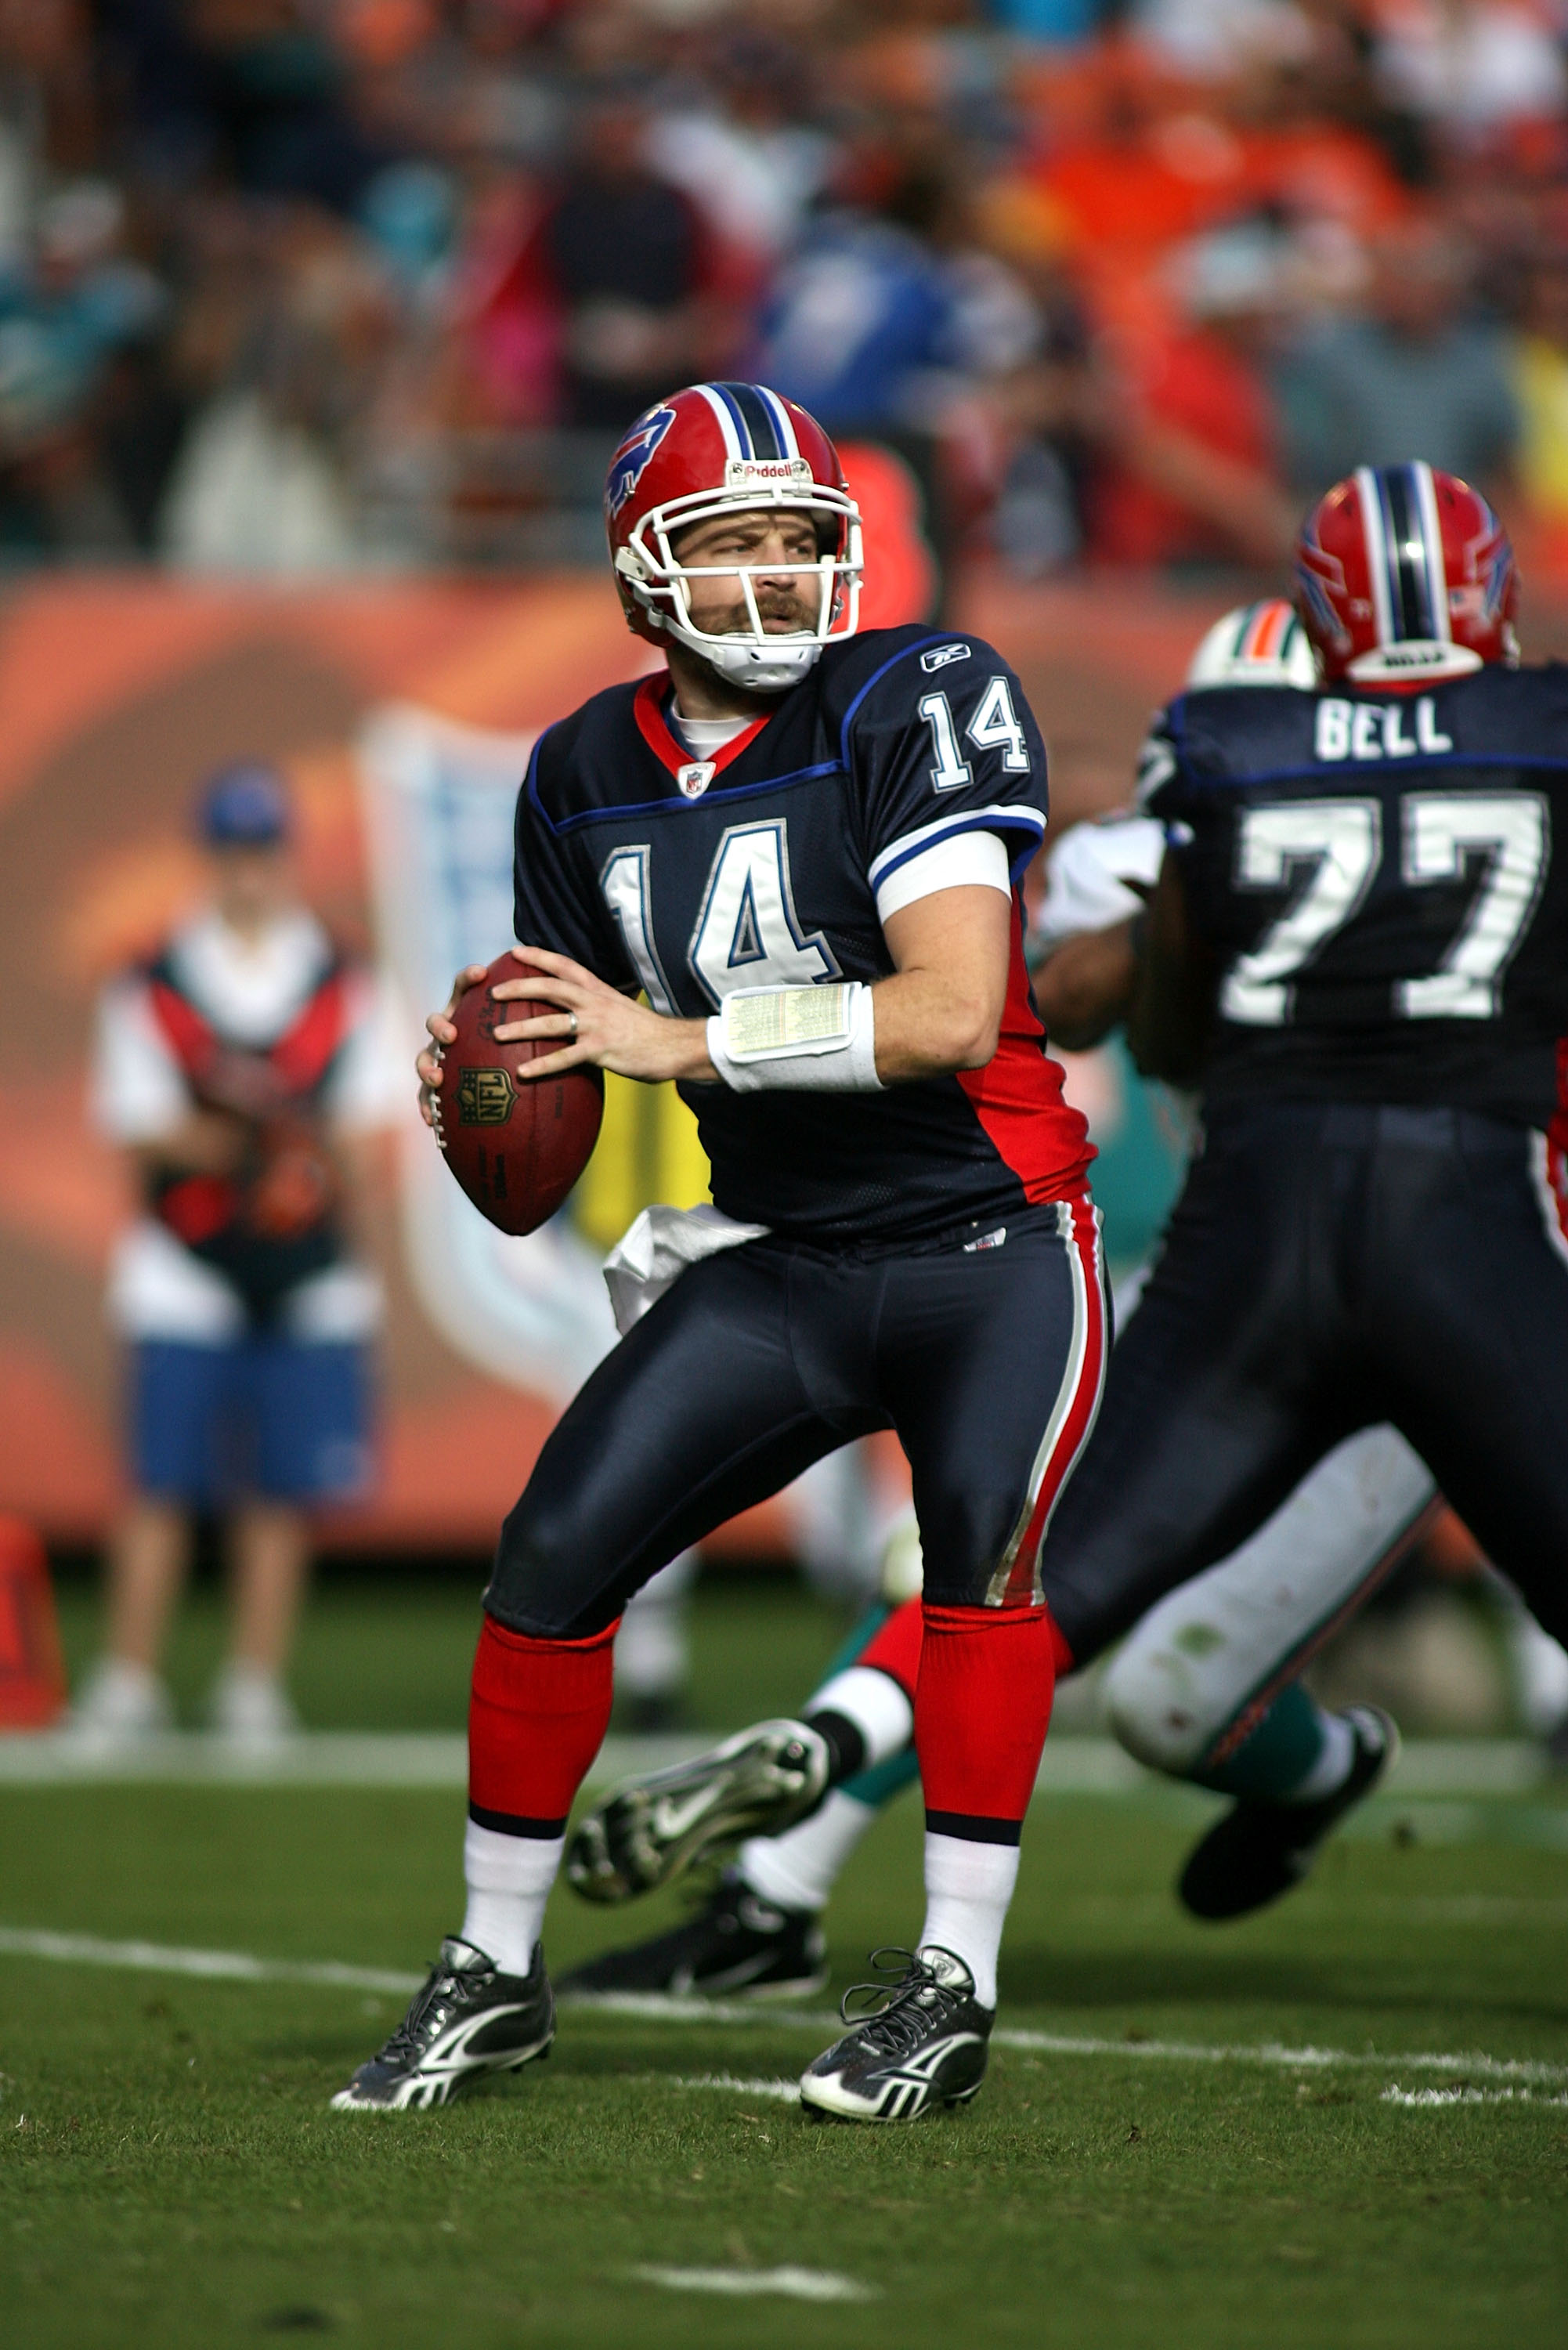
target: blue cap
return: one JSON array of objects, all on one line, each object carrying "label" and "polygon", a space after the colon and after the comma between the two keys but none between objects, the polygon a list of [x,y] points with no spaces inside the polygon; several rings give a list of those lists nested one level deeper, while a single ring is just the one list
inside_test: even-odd
[{"label": "blue cap", "polygon": [[284,782],[275,770],[256,763],[243,763],[219,771],[207,784],[201,801],[198,828],[202,837],[210,847],[277,846],[287,837],[290,828],[288,798]]}]

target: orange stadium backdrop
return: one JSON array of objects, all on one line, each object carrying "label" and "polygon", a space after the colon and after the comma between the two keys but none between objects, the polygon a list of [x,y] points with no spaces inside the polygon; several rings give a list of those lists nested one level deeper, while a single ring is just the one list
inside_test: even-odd
[{"label": "orange stadium backdrop", "polygon": [[[88,1130],[84,1076],[93,993],[105,975],[152,939],[189,899],[197,876],[184,826],[193,787],[212,766],[245,754],[275,760],[290,776],[299,811],[305,885],[331,924],[364,947],[373,939],[356,745],[383,704],[412,705],[466,727],[527,732],[639,665],[611,598],[598,580],[576,575],[514,584],[418,580],[286,592],[171,584],[141,576],[47,579],[12,590],[0,605],[0,943],[6,1014],[0,1053],[0,1508],[29,1518],[56,1542],[96,1540],[118,1493],[116,1355],[101,1314],[102,1267],[129,1200],[116,1157]],[[339,1547],[484,1547],[524,1478],[557,1406],[484,1377],[452,1351],[421,1311],[403,1263],[391,1149],[364,1221],[391,1295],[384,1360],[383,1470],[378,1499],[331,1529]],[[1147,714],[1179,681],[1191,643],[1228,599],[1115,581],[1039,589],[975,581],[955,618],[995,640],[1019,670],[1050,740],[1057,824],[1124,796]],[[629,1214],[669,1177],[633,1120],[622,1119],[619,1159],[597,1170],[597,1197]],[[741,1547],[775,1547],[781,1531],[764,1511],[732,1531]],[[1568,636],[1537,619],[1532,650]]]}]

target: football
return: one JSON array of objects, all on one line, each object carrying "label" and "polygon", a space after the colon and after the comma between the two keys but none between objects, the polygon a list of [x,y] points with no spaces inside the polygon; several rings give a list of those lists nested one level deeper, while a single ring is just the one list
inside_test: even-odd
[{"label": "football", "polygon": [[559,1047],[553,1040],[495,1041],[496,1027],[551,1007],[495,1001],[491,988],[503,980],[525,974],[527,968],[508,952],[491,962],[485,980],[464,992],[454,1016],[458,1037],[443,1053],[443,1083],[436,1097],[436,1136],[452,1172],[465,1193],[492,1223],[511,1235],[535,1232],[561,1206],[584,1170],[597,1140],[603,1108],[603,1075],[595,1067],[578,1067],[532,1084],[517,1074],[530,1060]]}]

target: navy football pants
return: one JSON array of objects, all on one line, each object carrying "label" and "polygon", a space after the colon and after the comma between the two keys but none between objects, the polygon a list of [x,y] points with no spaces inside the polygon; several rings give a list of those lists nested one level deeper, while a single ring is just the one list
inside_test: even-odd
[{"label": "navy football pants", "polygon": [[1542,1172],[1542,1139],[1491,1118],[1445,1109],[1298,1103],[1229,1108],[1214,1114],[1149,1284],[1116,1348],[1096,1434],[1055,1517],[1042,1564],[1044,1593],[1078,1663],[1087,1662],[1168,1591],[1228,1555],[1262,1523],[1327,1450],[1359,1427],[1386,1419],[1401,1430],[1493,1562],[1513,1579],[1543,1626],[1568,1640],[1568,1243]]},{"label": "navy football pants", "polygon": [[830,1252],[768,1237],[710,1257],[680,1276],[592,1376],[548,1439],[526,1490],[504,1526],[485,1609],[505,1627],[537,1638],[584,1638],[613,1621],[630,1595],[668,1560],[842,1444],[879,1428],[895,1428],[910,1461],[930,1601],[946,1606],[1026,1603],[1040,1596],[1034,1569],[1041,1529],[1085,1442],[1099,1399],[1108,1331],[1095,1211],[1086,1201],[1027,1209],[1008,1219],[1002,1242],[983,1223],[924,1245]]}]

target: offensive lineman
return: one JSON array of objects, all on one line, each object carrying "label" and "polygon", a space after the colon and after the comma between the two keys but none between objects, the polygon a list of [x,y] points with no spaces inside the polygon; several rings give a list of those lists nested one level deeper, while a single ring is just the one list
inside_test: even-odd
[{"label": "offensive lineman", "polygon": [[[333,2102],[342,2109],[436,2106],[487,2071],[514,2069],[548,2048],[555,2020],[538,1935],[571,1804],[609,1716],[613,1631],[627,1596],[676,1552],[857,1435],[894,1426],[911,1461],[927,1568],[915,1732],[928,1804],[928,1920],[877,2033],[850,2034],[809,2069],[802,2097],[816,2114],[899,2119],[975,2094],[994,2013],[996,1956],[1051,1701],[1056,1637],[1038,1582],[1041,1540],[1098,1409],[1108,1324],[1084,1120],[1066,1107],[1029,994],[1012,876],[1040,841],[1046,812],[1044,747],[1014,677],[982,642],[913,626],[856,637],[860,527],[831,444],[805,411],[755,385],[699,385],[639,418],[611,463],[605,503],[616,581],[631,629],[667,651],[669,672],[602,693],[541,738],[518,799],[515,880],[521,976],[498,989],[518,1015],[498,1036],[557,1044],[519,1072],[529,1078],[587,1063],[687,1088],[714,1172],[711,1251],[661,1294],[568,1409],[502,1534],[473,1672],[466,1914],[396,2033]],[[846,1673],[806,1722],[769,1725],[730,1761],[731,1801],[812,1800],[903,1744],[909,1724],[884,1675]],[[428,1050],[420,1062],[427,1106],[441,1068]],[[456,1033],[441,1014],[428,1024],[438,1047]]]}]

